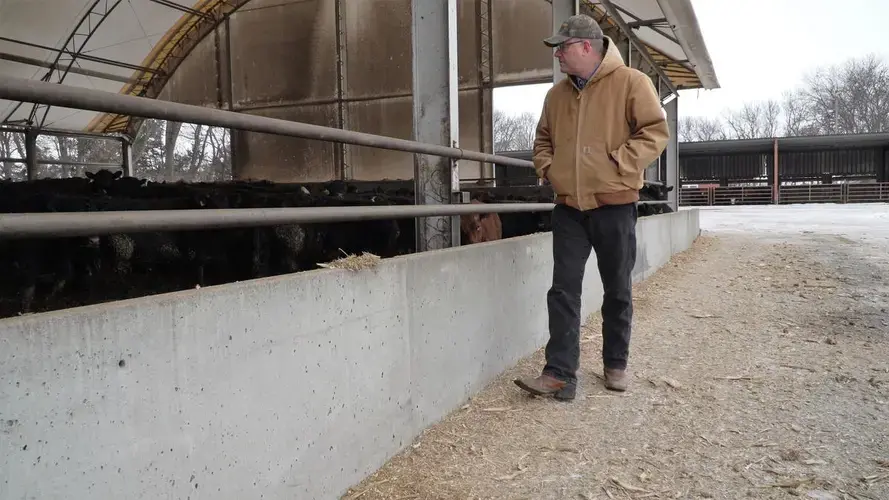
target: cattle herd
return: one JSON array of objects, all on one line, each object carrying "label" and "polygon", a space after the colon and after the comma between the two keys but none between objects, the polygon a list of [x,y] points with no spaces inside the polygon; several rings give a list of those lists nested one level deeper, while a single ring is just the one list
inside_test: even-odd
[{"label": "cattle herd", "polygon": [[[349,254],[372,253],[384,258],[411,253],[415,250],[414,218],[283,225],[263,227],[148,232],[81,237],[54,237],[0,240],[0,317],[64,308],[315,269],[322,264]],[[408,205],[415,203],[412,181],[351,182],[285,184],[262,181],[235,181],[212,183],[155,183],[102,170],[79,178],[41,179],[25,182],[0,182],[0,213],[23,213],[240,208]],[[548,212],[465,215],[461,219],[462,244],[470,244],[550,230]],[[552,194],[547,186],[499,188],[471,188],[473,203],[551,202]],[[645,186],[642,199],[665,199],[667,190],[661,186]],[[652,204],[640,206],[640,216],[662,212],[663,208]]]}]

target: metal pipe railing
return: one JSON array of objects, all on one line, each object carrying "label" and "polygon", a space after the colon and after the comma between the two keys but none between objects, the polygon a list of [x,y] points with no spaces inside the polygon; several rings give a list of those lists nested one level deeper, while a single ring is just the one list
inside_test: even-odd
[{"label": "metal pipe railing", "polygon": [[551,203],[497,203],[491,204],[400,205],[384,206],[269,208],[157,210],[91,212],[28,213],[0,214],[0,239],[87,236],[172,230],[195,230],[266,226],[308,223],[327,223],[363,220],[392,219],[437,216],[456,216],[468,214],[498,212],[505,213],[551,211],[555,205]]},{"label": "metal pipe railing", "polygon": [[[240,209],[46,213],[0,214],[0,237],[7,238],[88,236],[93,235],[166,230],[213,229],[291,224],[458,215],[491,212],[499,213],[549,211],[555,206],[551,203],[503,203],[497,204],[471,205],[467,204],[443,205],[333,207]],[[73,108],[200,124],[388,149],[524,167],[534,167],[531,161],[388,137],[198,106],[138,97],[0,75],[0,98]],[[654,201],[639,204],[661,204],[666,202]]]},{"label": "metal pipe railing", "polygon": [[[32,238],[37,237],[66,237],[176,230],[196,230],[253,227],[307,223],[330,223],[363,220],[394,219],[433,216],[454,216],[479,213],[509,213],[551,211],[556,204],[550,203],[492,203],[484,204],[409,205],[334,207],[214,209],[154,210],[94,212],[13,213],[0,214],[0,239]],[[652,201],[638,201],[637,205],[653,205],[670,203],[667,201],[656,200]]]},{"label": "metal pipe railing", "polygon": [[[78,166],[112,168],[118,169],[122,167],[122,163],[90,162],[82,161],[43,159],[38,159],[35,164],[42,165],[53,165]],[[23,163],[27,162],[27,158],[22,158],[0,157],[0,163]]]},{"label": "metal pipe railing", "polygon": [[0,75],[0,98],[63,107],[198,124],[341,143],[438,156],[456,159],[464,159],[517,167],[533,167],[533,162],[507,157],[450,147],[347,130],[199,106],[108,92],[40,81]]}]

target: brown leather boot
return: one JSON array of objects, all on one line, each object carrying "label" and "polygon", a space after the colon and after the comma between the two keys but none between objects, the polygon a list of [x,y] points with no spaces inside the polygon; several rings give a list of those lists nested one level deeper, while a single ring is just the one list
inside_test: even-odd
[{"label": "brown leather boot", "polygon": [[628,382],[627,377],[626,370],[609,368],[605,368],[604,371],[606,389],[623,392],[627,389]]},{"label": "brown leather boot", "polygon": [[545,374],[533,379],[518,379],[514,380],[516,385],[528,392],[537,395],[549,395],[557,393],[564,388],[567,384],[566,382]]}]

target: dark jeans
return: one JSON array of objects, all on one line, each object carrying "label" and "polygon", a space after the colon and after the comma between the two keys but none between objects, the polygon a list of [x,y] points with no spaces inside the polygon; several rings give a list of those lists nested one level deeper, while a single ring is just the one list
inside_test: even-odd
[{"label": "dark jeans", "polygon": [[632,273],[636,258],[636,243],[635,228],[638,217],[636,203],[603,207],[583,212],[563,205],[557,205],[552,212],[553,254],[554,264],[552,285],[547,295],[550,337],[545,349],[546,363],[543,372],[560,379],[575,383],[580,359],[581,294],[585,269],[591,250],[595,251],[604,292],[603,304],[601,309],[603,342],[602,355],[603,365],[608,368],[626,368],[629,349],[633,308],[632,299]]}]

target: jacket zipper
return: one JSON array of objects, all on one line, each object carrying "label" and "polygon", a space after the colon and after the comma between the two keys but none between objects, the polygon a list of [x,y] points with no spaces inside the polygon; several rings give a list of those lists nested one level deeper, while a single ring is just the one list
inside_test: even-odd
[{"label": "jacket zipper", "polygon": [[578,95],[576,99],[578,107],[577,108],[577,113],[575,137],[575,162],[574,166],[575,170],[575,191],[577,198],[577,203],[580,210],[582,211],[586,210],[582,201],[582,197],[580,191],[580,170],[579,168],[581,148],[580,134],[583,105],[583,89],[578,89]]}]

